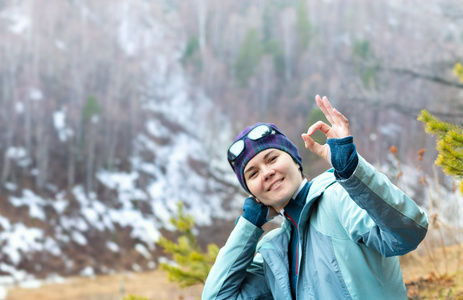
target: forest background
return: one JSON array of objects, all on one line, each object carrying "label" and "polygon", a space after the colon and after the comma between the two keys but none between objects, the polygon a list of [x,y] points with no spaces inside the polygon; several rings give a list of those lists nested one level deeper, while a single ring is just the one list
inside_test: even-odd
[{"label": "forest background", "polygon": [[[358,152],[388,175],[449,231],[437,233],[435,239],[445,246],[462,242],[461,197],[456,191],[454,180],[434,167],[436,138],[426,134],[417,117],[423,108],[442,120],[461,125],[463,121],[463,84],[453,72],[454,65],[463,61],[463,4],[453,0],[407,1],[275,0],[239,1],[192,0],[34,1],[0,1],[0,185],[0,223],[4,233],[25,227],[24,244],[33,229],[40,228],[42,234],[32,240],[42,246],[35,248],[16,246],[15,255],[2,253],[0,272],[17,283],[31,277],[46,278],[52,274],[61,276],[102,274],[130,270],[141,271],[155,268],[163,252],[153,244],[159,235],[175,236],[162,214],[174,211],[176,201],[185,200],[187,210],[201,220],[206,209],[212,222],[200,224],[196,233],[202,245],[212,242],[222,245],[239,211],[242,194],[227,165],[224,153],[233,136],[245,126],[261,121],[276,123],[302,149],[301,133],[322,117],[313,100],[316,94],[326,95],[337,109],[349,118]],[[118,209],[127,204],[120,199],[124,191],[102,179],[104,174],[135,174],[134,170],[144,170],[131,181],[141,193],[123,198],[139,216],[156,223],[156,234],[146,241],[133,233],[134,224],[111,223],[95,207]],[[168,176],[173,160],[162,159],[174,152],[186,166],[175,179],[189,184],[170,189],[155,183]],[[302,151],[305,171],[310,178],[329,167],[310,153]],[[101,231],[88,216],[66,227],[62,216],[77,219],[85,208],[97,211],[97,219],[106,222]],[[206,187],[197,193],[199,201],[188,199],[199,177],[207,179]],[[185,136],[202,147],[188,141],[182,152],[172,151],[173,140]],[[11,236],[0,235],[0,243],[12,249]],[[42,203],[43,212],[34,214],[30,202]],[[213,215],[215,205],[234,213]],[[47,251],[47,243],[57,244],[60,250]],[[151,190],[164,196],[154,202]],[[221,200],[216,204],[212,199],[200,205],[201,197]],[[140,161],[154,163],[150,168],[142,167]],[[64,252],[66,259],[56,258]],[[182,97],[174,94],[181,89]]]}]

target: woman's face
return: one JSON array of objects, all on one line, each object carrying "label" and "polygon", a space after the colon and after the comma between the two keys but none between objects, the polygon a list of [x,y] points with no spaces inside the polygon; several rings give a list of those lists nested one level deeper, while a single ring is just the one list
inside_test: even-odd
[{"label": "woman's face", "polygon": [[265,205],[273,207],[277,212],[286,206],[291,198],[299,187],[302,181],[302,175],[299,166],[288,153],[274,148],[270,148],[260,152],[249,161],[244,170],[244,176],[248,189],[257,199]]}]

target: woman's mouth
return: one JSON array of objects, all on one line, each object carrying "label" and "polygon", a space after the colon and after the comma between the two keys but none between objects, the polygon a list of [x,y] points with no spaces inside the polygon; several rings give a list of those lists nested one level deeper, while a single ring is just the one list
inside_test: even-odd
[{"label": "woman's mouth", "polygon": [[271,186],[269,187],[267,191],[275,190],[275,189],[279,188],[279,187],[284,179],[285,178],[278,180],[271,184]]}]

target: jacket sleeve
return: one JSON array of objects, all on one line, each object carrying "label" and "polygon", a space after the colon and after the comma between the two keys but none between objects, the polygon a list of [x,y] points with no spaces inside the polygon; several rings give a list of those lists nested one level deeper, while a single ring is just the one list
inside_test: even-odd
[{"label": "jacket sleeve", "polygon": [[350,238],[359,243],[375,248],[385,256],[403,255],[415,249],[424,238],[427,232],[428,224],[427,214],[420,209],[416,203],[397,187],[391,183],[387,176],[379,172],[359,155],[359,162],[352,176],[347,179],[336,178],[350,197],[338,196],[342,204],[335,208],[342,224]]},{"label": "jacket sleeve", "polygon": [[254,256],[257,244],[264,231],[251,223],[244,218],[240,217],[234,229],[230,235],[225,245],[221,249],[209,274],[206,281],[202,296],[202,300],[209,299],[273,299],[264,277],[262,262],[260,255]]}]

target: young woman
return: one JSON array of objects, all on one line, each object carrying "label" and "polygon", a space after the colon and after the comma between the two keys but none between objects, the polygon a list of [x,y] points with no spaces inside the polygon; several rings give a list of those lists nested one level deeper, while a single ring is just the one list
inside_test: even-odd
[{"label": "young woman", "polygon": [[[301,134],[306,147],[326,160],[334,167],[309,182],[302,176],[302,162],[297,147],[273,124],[258,124],[247,128],[237,136],[228,151],[228,159],[243,189],[251,195],[244,201],[243,212],[225,245],[221,250],[207,279],[203,292],[203,299],[401,299],[407,299],[406,291],[401,272],[398,257],[416,248],[426,235],[428,223],[427,215],[411,199],[395,186],[382,174],[357,154],[347,119],[329,104],[327,97],[320,98],[317,94],[316,102],[332,126],[319,122],[311,126],[306,134]],[[270,219],[278,214],[284,217],[281,227],[271,231],[261,238],[263,231],[261,227]],[[324,146],[314,142],[311,136],[318,129],[327,136],[327,142]]]}]

